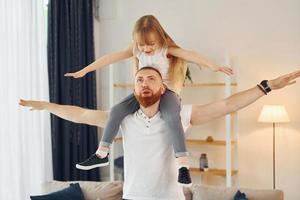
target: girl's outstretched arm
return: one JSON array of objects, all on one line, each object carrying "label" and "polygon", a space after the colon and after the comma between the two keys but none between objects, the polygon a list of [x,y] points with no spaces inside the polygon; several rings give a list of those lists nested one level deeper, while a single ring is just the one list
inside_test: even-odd
[{"label": "girl's outstretched arm", "polygon": [[106,123],[108,116],[108,112],[99,110],[94,110],[82,108],[77,106],[63,105],[42,101],[24,100],[20,99],[19,105],[26,107],[30,107],[31,109],[29,110],[46,110],[53,114],[66,120],[68,120],[72,122],[85,124],[92,125],[100,127],[104,127]]},{"label": "girl's outstretched arm", "polygon": [[216,72],[219,71],[224,73],[228,75],[232,75],[233,73],[232,69],[228,67],[222,66],[217,65],[213,63],[206,59],[198,53],[195,51],[188,50],[176,47],[172,47],[168,48],[168,54],[172,55],[173,56],[181,58],[187,61],[195,63],[200,66],[205,66]]},{"label": "girl's outstretched arm", "polygon": [[132,53],[133,48],[133,44],[127,48],[118,52],[107,54],[99,58],[95,61],[79,71],[70,73],[66,73],[65,76],[67,77],[80,78],[84,76],[88,73],[96,70],[113,63],[129,58],[133,56],[133,51]]}]

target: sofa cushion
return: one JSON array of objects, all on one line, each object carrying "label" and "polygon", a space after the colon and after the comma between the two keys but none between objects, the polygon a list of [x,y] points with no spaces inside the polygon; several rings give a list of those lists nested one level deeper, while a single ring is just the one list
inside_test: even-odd
[{"label": "sofa cushion", "polygon": [[[102,199],[107,200],[117,200],[122,199],[122,189],[123,185],[122,182],[117,181],[113,182],[102,182],[82,181],[77,181],[80,185],[86,200],[98,200]],[[50,181],[43,184],[43,193],[47,193],[56,191],[67,187],[70,182],[56,181]],[[192,193],[190,188],[185,188],[184,186],[183,192],[184,190],[185,199],[188,200],[192,200]]]},{"label": "sofa cushion", "polygon": [[58,181],[50,181],[43,184],[43,192],[46,193],[52,192],[68,187],[69,183],[79,183],[83,193],[85,200],[98,200],[102,199],[109,200],[121,200],[122,198],[122,189],[123,185],[122,182],[117,181],[113,182],[103,182],[83,181],[70,182]]},{"label": "sofa cushion", "polygon": [[283,200],[283,192],[279,190],[265,190],[247,189],[231,187],[231,188],[213,186],[201,185],[196,184],[192,186],[193,200],[214,200],[218,199],[227,200],[233,200],[235,193],[239,190],[244,193],[245,193],[248,199],[251,200]]},{"label": "sofa cushion", "polygon": [[72,184],[68,187],[64,189],[44,195],[34,196],[30,196],[31,200],[85,200],[82,192],[80,187],[78,183],[76,184]]}]

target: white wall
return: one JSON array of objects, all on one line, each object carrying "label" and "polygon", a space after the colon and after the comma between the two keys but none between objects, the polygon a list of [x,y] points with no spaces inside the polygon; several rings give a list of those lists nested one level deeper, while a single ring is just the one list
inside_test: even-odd
[{"label": "white wall", "polygon": [[[163,26],[178,44],[186,48],[196,50],[208,58],[222,64],[226,52],[228,52],[233,60],[232,65],[235,71],[238,84],[237,90],[242,90],[252,87],[263,79],[270,79],[282,74],[290,72],[299,68],[300,60],[299,54],[300,50],[300,0],[280,0],[276,1],[268,0],[234,0],[230,1],[212,0],[208,1],[192,0],[185,1],[179,0],[154,0],[150,1],[130,0],[116,0],[116,6],[111,7],[117,11],[114,19],[104,19],[99,22],[95,22],[95,32],[96,56],[100,56],[110,52],[119,50],[127,46],[131,40],[131,32],[135,21],[144,14],[154,14],[160,21]],[[256,188],[272,188],[272,130],[270,124],[259,124],[257,120],[261,107],[265,104],[284,104],[288,111],[292,122],[279,126],[277,130],[276,163],[277,188],[284,190],[285,194],[285,199],[290,200],[300,199],[300,191],[296,189],[300,182],[300,158],[298,154],[300,150],[300,108],[298,102],[300,85],[299,83],[281,91],[275,91],[238,113],[238,123],[239,143],[238,147],[239,173],[239,182],[241,186]],[[99,108],[108,109],[108,81],[107,68],[98,72],[98,92]],[[189,98],[190,91],[183,92],[184,103],[204,103],[222,97],[199,88],[199,100]],[[193,78],[203,82],[222,80],[221,75],[211,73],[207,70],[199,71],[193,69]],[[117,69],[116,79],[124,81],[124,73],[131,73],[128,62],[122,62]],[[118,99],[126,93],[120,91]],[[126,76],[125,80],[130,80],[130,76]],[[108,0],[101,0],[102,3]]]}]

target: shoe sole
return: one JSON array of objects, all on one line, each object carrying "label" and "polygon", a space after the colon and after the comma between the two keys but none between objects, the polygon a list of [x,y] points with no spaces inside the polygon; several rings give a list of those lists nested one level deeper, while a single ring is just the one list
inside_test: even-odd
[{"label": "shoe sole", "polygon": [[109,164],[109,162],[106,163],[98,164],[90,166],[84,166],[77,164],[76,165],[77,170],[78,169],[85,170],[90,170],[95,168],[100,167],[108,166]]},{"label": "shoe sole", "polygon": [[188,184],[179,183],[178,181],[178,185],[182,186],[183,187],[191,187],[192,185],[192,183]]}]

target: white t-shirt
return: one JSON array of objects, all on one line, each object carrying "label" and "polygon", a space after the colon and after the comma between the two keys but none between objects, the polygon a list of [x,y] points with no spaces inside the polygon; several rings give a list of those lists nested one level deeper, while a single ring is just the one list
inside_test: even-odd
[{"label": "white t-shirt", "polygon": [[147,55],[143,52],[142,52],[136,47],[134,47],[133,50],[133,55],[137,57],[139,61],[139,69],[148,66],[153,67],[160,71],[161,74],[163,79],[163,81],[167,86],[169,83],[169,77],[168,73],[169,69],[169,60],[167,57],[167,48],[165,47],[158,49],[157,49],[153,55]]},{"label": "white t-shirt", "polygon": [[[151,118],[149,118],[140,110],[139,110],[133,114],[129,115],[122,121],[120,129],[123,137],[124,159],[124,176],[123,199],[141,200],[185,200],[182,188],[177,182],[178,172],[177,163],[176,165],[173,147],[168,135],[166,123],[161,118],[160,112]],[[186,130],[190,124],[191,115],[192,109],[192,105],[182,106],[181,115],[181,119],[184,129]]]}]

